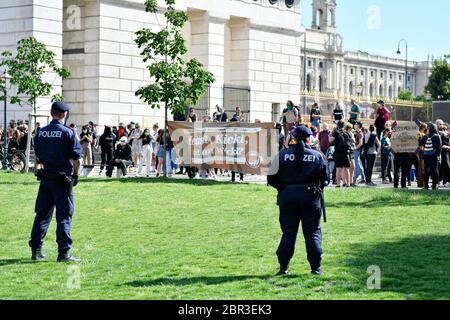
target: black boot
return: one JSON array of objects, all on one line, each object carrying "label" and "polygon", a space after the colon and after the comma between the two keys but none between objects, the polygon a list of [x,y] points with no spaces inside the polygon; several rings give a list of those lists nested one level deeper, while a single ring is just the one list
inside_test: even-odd
[{"label": "black boot", "polygon": [[321,269],[319,268],[312,270],[311,273],[313,275],[319,275],[317,276],[323,275],[323,273]]},{"label": "black boot", "polygon": [[57,262],[74,262],[78,263],[81,262],[81,259],[74,257],[68,252],[64,252],[66,253],[59,253],[58,255]]},{"label": "black boot", "polygon": [[278,273],[275,275],[279,276],[283,276],[288,274],[288,266],[280,265],[280,269]]},{"label": "black boot", "polygon": [[45,259],[45,256],[42,250],[42,248],[37,248],[39,249],[32,249],[32,255],[31,259],[34,261],[41,261]]}]

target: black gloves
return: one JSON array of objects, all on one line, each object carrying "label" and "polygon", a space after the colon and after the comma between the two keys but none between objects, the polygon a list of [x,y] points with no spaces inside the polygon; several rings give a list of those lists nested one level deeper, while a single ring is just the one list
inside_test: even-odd
[{"label": "black gloves", "polygon": [[78,175],[73,175],[72,177],[73,183],[73,187],[77,186],[78,182],[78,177],[79,179]]}]

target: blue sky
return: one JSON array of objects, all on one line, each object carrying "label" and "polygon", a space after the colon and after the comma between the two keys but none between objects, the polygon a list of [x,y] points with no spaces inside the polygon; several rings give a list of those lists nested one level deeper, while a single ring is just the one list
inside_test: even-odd
[{"label": "blue sky", "polygon": [[[399,40],[405,38],[408,42],[410,59],[422,61],[426,61],[428,56],[440,57],[446,54],[450,54],[450,0],[445,0],[337,0],[337,29],[344,39],[344,48],[348,50],[359,50],[394,57],[398,57],[396,53]],[[313,0],[302,0],[302,22],[308,29],[311,25],[312,9],[311,4]],[[401,58],[405,57],[403,49]]]}]

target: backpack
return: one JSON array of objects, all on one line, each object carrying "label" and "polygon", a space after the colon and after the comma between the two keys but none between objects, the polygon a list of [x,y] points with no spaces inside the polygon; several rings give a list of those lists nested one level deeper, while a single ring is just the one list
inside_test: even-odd
[{"label": "backpack", "polygon": [[335,145],[335,150],[339,153],[344,154],[348,154],[352,151],[353,147],[353,142],[349,133],[341,131],[338,131],[338,133]]},{"label": "backpack", "polygon": [[427,139],[424,148],[424,155],[428,156],[432,156],[436,154],[435,150],[433,146],[432,137],[427,137]]},{"label": "backpack", "polygon": [[366,156],[370,148],[374,147],[374,146],[376,139],[377,136],[375,134],[371,134],[369,138],[367,143],[365,143],[365,140],[363,136],[364,145],[363,150],[363,155]]}]

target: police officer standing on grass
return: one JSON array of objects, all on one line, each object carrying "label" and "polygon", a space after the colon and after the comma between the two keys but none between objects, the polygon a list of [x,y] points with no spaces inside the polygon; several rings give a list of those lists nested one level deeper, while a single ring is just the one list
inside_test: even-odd
[{"label": "police officer standing on grass", "polygon": [[55,207],[57,224],[56,233],[56,240],[58,244],[58,262],[80,262],[81,260],[72,256],[70,252],[72,241],[70,233],[72,217],[74,212],[74,202],[72,188],[77,185],[80,165],[80,159],[82,155],[82,149],[75,132],[70,128],[66,127],[64,121],[68,116],[70,107],[63,102],[54,102],[51,111],[52,120],[48,126],[41,128],[35,138],[36,168],[36,175],[40,183],[35,209],[36,214],[29,243],[32,250],[32,260],[39,261],[45,258],[42,248],[44,238],[48,230]]},{"label": "police officer standing on grass", "polygon": [[307,146],[307,142],[312,133],[309,129],[303,126],[298,126],[291,132],[297,143],[289,149],[282,150],[275,159],[268,176],[268,184],[278,190],[278,203],[280,210],[280,223],[283,234],[277,253],[280,269],[278,275],[287,275],[289,263],[294,254],[296,240],[300,221],[302,222],[302,227],[306,245],[307,257],[311,267],[311,274],[316,275],[321,275],[321,258],[322,252],[321,243],[322,239],[320,222],[322,211],[325,215],[323,188],[329,184],[329,173],[326,161],[321,153]]}]

